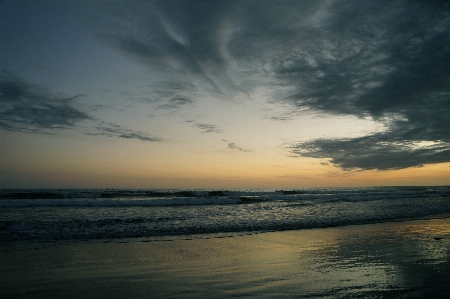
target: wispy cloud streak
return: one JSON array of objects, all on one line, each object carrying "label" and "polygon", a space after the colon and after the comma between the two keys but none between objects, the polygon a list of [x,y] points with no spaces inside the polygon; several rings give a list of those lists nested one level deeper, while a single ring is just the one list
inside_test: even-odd
[{"label": "wispy cloud streak", "polygon": [[110,124],[104,124],[101,126],[96,127],[94,132],[87,132],[83,134],[94,136],[100,136],[115,137],[129,139],[135,139],[143,141],[156,142],[160,142],[164,140],[158,137],[154,137],[150,136],[146,133],[121,127],[117,125],[109,123]]},{"label": "wispy cloud streak", "polygon": [[198,123],[194,124],[194,127],[200,128],[202,133],[219,133],[223,131],[223,130],[217,127],[216,125],[210,124],[209,124]]},{"label": "wispy cloud streak", "polygon": [[56,129],[74,129],[83,131],[87,128],[79,123],[83,121],[90,121],[99,125],[92,130],[83,134],[94,136],[104,136],[131,139],[137,139],[142,141],[157,142],[163,141],[162,138],[149,136],[148,134],[116,125],[111,123],[105,124],[84,112],[72,106],[72,102],[79,96],[71,97],[67,97],[56,95],[46,88],[28,83],[10,72],[2,71],[0,79],[0,129],[14,131],[20,131],[36,133],[52,133]]},{"label": "wispy cloud streak", "polygon": [[89,115],[73,107],[71,102],[77,97],[65,97],[53,94],[44,88],[34,85],[28,83],[11,73],[3,70],[0,76],[0,128],[14,131],[37,132],[53,129],[74,127],[78,122],[92,119]]},{"label": "wispy cloud streak", "polygon": [[229,149],[237,150],[243,152],[253,152],[253,150],[243,148],[236,145],[236,143],[232,142],[227,141],[229,140],[222,139],[222,141],[227,143]]},{"label": "wispy cloud streak", "polygon": [[233,149],[234,149],[244,152],[252,152],[252,150],[245,149],[236,145],[235,143],[228,143],[228,148]]}]

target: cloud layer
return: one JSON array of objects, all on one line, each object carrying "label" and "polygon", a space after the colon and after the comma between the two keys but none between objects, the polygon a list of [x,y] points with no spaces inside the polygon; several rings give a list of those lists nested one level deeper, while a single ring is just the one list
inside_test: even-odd
[{"label": "cloud layer", "polygon": [[[286,107],[286,112],[278,116],[266,117],[275,121],[300,117],[305,110],[330,115],[358,117],[383,123],[387,130],[356,138],[315,139],[300,143],[292,143],[288,148],[291,154],[329,160],[337,166],[347,169],[395,169],[450,161],[450,11],[450,3],[446,1],[423,1],[295,0],[275,1],[271,0],[181,1],[172,0],[150,1],[87,1],[69,5],[74,16],[86,24],[101,41],[133,58],[160,76],[160,84],[150,81],[146,92],[135,97],[143,102],[156,103],[156,109],[180,110],[186,107],[200,109],[198,99],[206,100],[212,96],[231,100],[237,93],[249,96],[261,86],[270,93],[264,96],[270,104]],[[75,128],[83,121],[95,122],[94,128],[84,134],[137,139],[145,141],[163,141],[161,138],[98,120],[73,106],[74,98],[55,95],[44,88],[32,85],[4,72],[1,77],[0,114],[0,128],[7,130],[38,132],[50,131],[59,128]],[[206,122],[193,124],[204,133],[220,132],[220,128]],[[243,150],[231,142],[229,148]]]},{"label": "cloud layer", "polygon": [[[99,37],[151,67],[164,72],[181,74],[179,81],[192,79],[188,84],[199,86],[212,93],[231,95],[236,92],[248,92],[259,86],[268,86],[272,92],[272,103],[289,106],[289,117],[301,117],[300,111],[309,110],[334,115],[348,115],[372,119],[385,124],[387,131],[359,138],[345,139],[320,139],[291,145],[288,150],[297,155],[328,159],[341,168],[380,169],[394,169],[433,163],[450,161],[450,46],[450,4],[445,1],[252,1],[158,1],[146,2],[136,1],[132,4],[95,3],[104,16],[91,21]],[[190,91],[179,88],[173,96],[167,88],[168,101],[162,108],[177,107],[193,103]],[[204,132],[216,132],[217,128],[202,124],[196,124]]]}]

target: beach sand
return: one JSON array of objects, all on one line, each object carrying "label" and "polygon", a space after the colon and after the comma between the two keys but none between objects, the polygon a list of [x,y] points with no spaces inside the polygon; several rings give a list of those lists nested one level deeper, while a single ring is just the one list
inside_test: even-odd
[{"label": "beach sand", "polygon": [[99,241],[46,243],[27,241],[19,241],[0,244],[0,298],[203,298],[224,298],[235,297],[270,298],[450,298],[450,219],[429,220],[350,226],[345,227],[262,233],[233,237],[163,240],[136,240],[103,242]]}]

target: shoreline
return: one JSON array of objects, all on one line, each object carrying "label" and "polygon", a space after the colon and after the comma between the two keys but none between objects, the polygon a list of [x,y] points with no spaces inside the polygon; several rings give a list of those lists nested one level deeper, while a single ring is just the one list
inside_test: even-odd
[{"label": "shoreline", "polygon": [[339,298],[348,296],[386,298],[427,298],[447,298],[450,292],[450,218],[433,219],[309,229],[294,231],[268,232],[241,236],[203,239],[180,239],[168,241],[94,242],[62,242],[46,243],[30,241],[16,241],[0,244],[0,283],[4,298],[102,298],[106,297],[113,298],[195,298],[245,296],[262,298],[285,297],[326,297]]},{"label": "shoreline", "polygon": [[11,244],[23,242],[28,242],[56,244],[89,243],[110,243],[157,242],[165,242],[183,240],[194,240],[222,238],[244,237],[258,234],[302,231],[321,229],[342,228],[356,226],[377,225],[393,223],[413,222],[420,221],[450,219],[450,214],[444,213],[445,214],[424,216],[416,218],[412,218],[385,220],[377,220],[372,222],[350,223],[330,225],[326,225],[322,227],[306,227],[294,229],[290,228],[275,230],[236,231],[207,233],[179,234],[155,235],[144,237],[104,238],[80,238],[68,239],[62,238],[50,239],[34,238],[22,240],[18,239],[0,240],[1,243],[6,244]]}]

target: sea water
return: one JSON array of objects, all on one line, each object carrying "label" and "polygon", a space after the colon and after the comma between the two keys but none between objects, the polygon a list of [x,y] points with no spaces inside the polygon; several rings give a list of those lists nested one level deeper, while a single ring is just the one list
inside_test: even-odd
[{"label": "sea water", "polygon": [[213,236],[250,234],[255,232],[276,231],[331,227],[360,224],[448,217],[450,213],[450,187],[377,187],[375,188],[331,188],[284,190],[267,189],[247,190],[139,190],[134,189],[68,190],[0,190],[0,241],[25,240],[102,240],[136,238],[207,238]]}]

